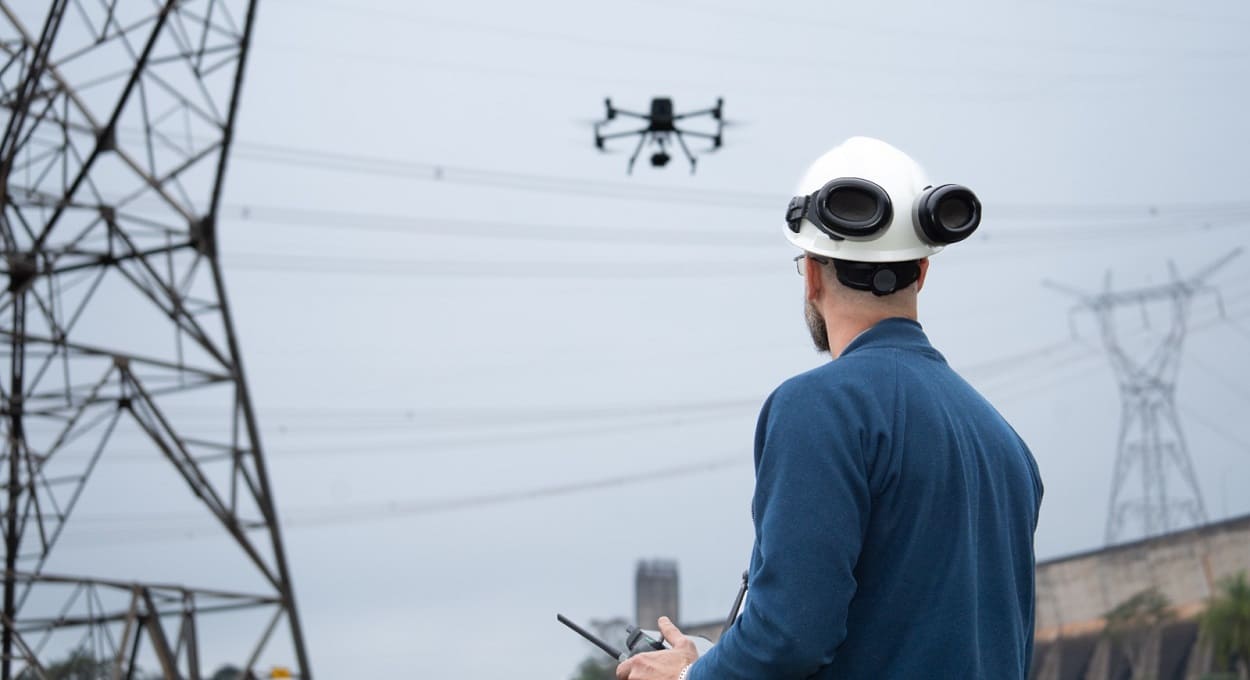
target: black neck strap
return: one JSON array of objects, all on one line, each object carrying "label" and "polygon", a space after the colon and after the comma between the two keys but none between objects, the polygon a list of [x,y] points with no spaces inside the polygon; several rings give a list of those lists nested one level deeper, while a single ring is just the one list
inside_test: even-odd
[{"label": "black neck strap", "polygon": [[870,291],[877,296],[885,296],[907,287],[919,279],[920,269],[917,261],[873,263],[833,259],[834,267],[838,280],[844,285],[853,289]]}]

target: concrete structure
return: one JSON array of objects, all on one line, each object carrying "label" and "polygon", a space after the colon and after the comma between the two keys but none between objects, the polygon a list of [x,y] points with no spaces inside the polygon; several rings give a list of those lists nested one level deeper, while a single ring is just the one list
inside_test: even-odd
[{"label": "concrete structure", "polygon": [[[1037,564],[1036,645],[1031,676],[1034,680],[1194,680],[1209,677],[1212,661],[1210,652],[1198,637],[1198,618],[1223,579],[1250,570],[1250,515],[1044,562]],[[1108,631],[1105,615],[1135,596],[1154,588],[1171,604],[1170,621],[1139,625],[1120,632]]]},{"label": "concrete structure", "polygon": [[[1036,639],[1031,680],[1200,680],[1223,677],[1211,674],[1212,654],[1198,636],[1198,618],[1223,579],[1250,570],[1250,514],[1194,528],[1038,563],[1036,574]],[[1139,623],[1108,631],[1104,615],[1153,587],[1172,605],[1166,619],[1151,625]],[[672,586],[657,587],[653,575],[644,580],[640,562],[638,584],[648,583],[648,591],[637,590],[639,619],[653,621],[661,614],[676,617],[677,569],[674,562],[667,562],[661,581]],[[725,620],[721,618],[699,623],[680,623],[684,631],[717,640]]]},{"label": "concrete structure", "polygon": [[1203,609],[1206,601],[1215,591],[1220,581],[1239,572],[1250,570],[1250,515],[1137,541],[1043,562],[1037,564],[1037,640],[1043,641],[1102,630],[1104,614],[1143,590],[1155,587],[1171,602],[1179,618],[1191,618]]}]

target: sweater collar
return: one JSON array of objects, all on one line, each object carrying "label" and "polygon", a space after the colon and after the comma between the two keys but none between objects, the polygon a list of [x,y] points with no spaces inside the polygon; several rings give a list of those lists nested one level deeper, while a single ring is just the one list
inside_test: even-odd
[{"label": "sweater collar", "polygon": [[931,345],[922,327],[916,320],[900,317],[892,317],[880,321],[858,335],[851,341],[839,356],[839,358],[861,349],[871,347],[892,348],[925,352],[941,358],[940,354]]}]

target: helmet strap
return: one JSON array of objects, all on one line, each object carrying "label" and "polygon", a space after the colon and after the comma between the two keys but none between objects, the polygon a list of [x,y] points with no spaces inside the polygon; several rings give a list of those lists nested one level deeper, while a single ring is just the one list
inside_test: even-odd
[{"label": "helmet strap", "polygon": [[870,291],[877,297],[885,296],[907,287],[919,279],[920,267],[918,261],[872,263],[833,259],[834,267],[839,282],[852,289]]}]

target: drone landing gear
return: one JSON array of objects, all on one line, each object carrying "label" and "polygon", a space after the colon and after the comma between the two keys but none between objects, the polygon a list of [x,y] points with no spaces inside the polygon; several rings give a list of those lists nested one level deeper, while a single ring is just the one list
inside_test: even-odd
[{"label": "drone landing gear", "polygon": [[695,134],[693,133],[678,131],[676,135],[679,144],[690,164],[690,173],[695,175],[696,167],[696,158],[690,151],[684,139],[683,134]]},{"label": "drone landing gear", "polygon": [[640,134],[638,143],[630,157],[627,164],[627,174],[632,175],[632,171],[637,158],[647,139],[647,135],[643,134]]}]

